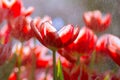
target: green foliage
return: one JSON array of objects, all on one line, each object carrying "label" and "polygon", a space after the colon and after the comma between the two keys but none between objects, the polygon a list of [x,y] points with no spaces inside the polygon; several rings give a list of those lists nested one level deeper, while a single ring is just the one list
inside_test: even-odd
[{"label": "green foliage", "polygon": [[62,65],[61,64],[60,59],[58,60],[57,71],[57,80],[64,80],[62,69]]},{"label": "green foliage", "polygon": [[8,78],[14,67],[16,62],[16,55],[14,55],[11,60],[7,61],[2,65],[0,67],[0,80],[8,80]]}]

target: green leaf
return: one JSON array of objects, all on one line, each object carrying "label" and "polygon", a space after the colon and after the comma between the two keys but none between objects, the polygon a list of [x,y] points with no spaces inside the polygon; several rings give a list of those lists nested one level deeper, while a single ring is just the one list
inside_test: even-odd
[{"label": "green leaf", "polygon": [[4,64],[0,66],[0,80],[8,80],[9,76],[13,69],[15,65],[16,61],[16,55],[14,55],[11,60],[5,62]]},{"label": "green leaf", "polygon": [[57,70],[57,80],[64,80],[62,69],[62,65],[61,64],[60,59],[58,59],[58,63]]},{"label": "green leaf", "polygon": [[93,71],[94,68],[96,55],[96,51],[93,51],[90,64],[90,69],[92,69]]}]

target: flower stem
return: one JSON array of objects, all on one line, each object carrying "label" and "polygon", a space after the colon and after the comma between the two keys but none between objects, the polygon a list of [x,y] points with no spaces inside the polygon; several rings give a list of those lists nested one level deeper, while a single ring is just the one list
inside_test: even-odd
[{"label": "flower stem", "polygon": [[93,51],[91,61],[90,65],[90,69],[92,69],[93,71],[95,62],[96,55],[96,51]]},{"label": "flower stem", "polygon": [[57,76],[56,69],[56,53],[55,52],[57,51],[53,50],[53,80],[57,80]]},{"label": "flower stem", "polygon": [[21,58],[22,57],[18,56],[18,69],[17,76],[18,80],[20,80],[21,67]]}]

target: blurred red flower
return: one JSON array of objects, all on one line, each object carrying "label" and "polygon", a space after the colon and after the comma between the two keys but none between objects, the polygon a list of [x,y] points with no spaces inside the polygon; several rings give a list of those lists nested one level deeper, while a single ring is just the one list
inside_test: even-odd
[{"label": "blurred red flower", "polygon": [[2,8],[8,10],[8,14],[10,18],[11,15],[12,17],[16,17],[20,15],[21,14],[22,2],[21,0],[3,0],[1,1],[2,3]]},{"label": "blurred red flower", "polygon": [[[63,56],[67,58],[65,59],[67,59],[71,62],[76,62],[79,55],[80,57],[82,55],[83,56],[84,54],[84,59],[82,56],[81,58],[82,62],[85,58],[85,56],[89,56],[90,52],[91,54],[95,48],[97,38],[95,34],[89,29],[87,27],[83,27],[80,31],[77,37],[73,42],[74,43],[72,43],[66,47],[59,50],[57,51]],[[88,57],[87,59],[89,59]]]},{"label": "blurred red flower", "polygon": [[95,31],[99,32],[104,31],[108,28],[111,22],[111,15],[110,14],[106,14],[103,18],[102,15],[102,13],[98,10],[94,10],[96,11],[91,11],[84,13],[83,18],[86,25],[88,27]]},{"label": "blurred red flower", "polygon": [[109,35],[108,38],[108,43],[106,44],[107,50],[108,53],[113,60],[120,66],[120,39],[117,37],[113,35]]},{"label": "blurred red flower", "polygon": [[29,24],[31,20],[31,18],[30,17],[20,16],[14,19],[9,23],[11,24],[7,26],[11,28],[10,34],[12,34],[10,35],[17,39],[21,41],[25,41],[30,39],[31,38],[32,38],[34,33],[33,33]]},{"label": "blurred red flower", "polygon": [[107,54],[120,66],[120,39],[119,38],[115,36],[110,34],[106,34],[106,35],[101,36],[97,43],[96,47],[96,51],[101,52],[103,52]]}]

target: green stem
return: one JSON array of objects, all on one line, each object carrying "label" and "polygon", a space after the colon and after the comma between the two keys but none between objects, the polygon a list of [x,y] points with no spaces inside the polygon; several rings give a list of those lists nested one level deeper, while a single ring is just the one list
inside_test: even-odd
[{"label": "green stem", "polygon": [[22,80],[20,79],[21,69],[21,61],[22,63],[21,59],[21,55],[23,47],[23,43],[22,41],[22,46],[20,52],[20,53],[17,57],[18,64],[17,68],[18,67],[17,77],[18,79],[16,80]]},{"label": "green stem", "polygon": [[22,57],[18,56],[18,69],[17,76],[18,80],[20,80],[21,67],[21,58]]},{"label": "green stem", "polygon": [[90,69],[94,69],[95,60],[96,56],[96,51],[93,51],[91,61],[90,65]]},{"label": "green stem", "polygon": [[56,53],[55,52],[57,51],[53,50],[53,80],[57,80],[57,76],[56,69]]}]

